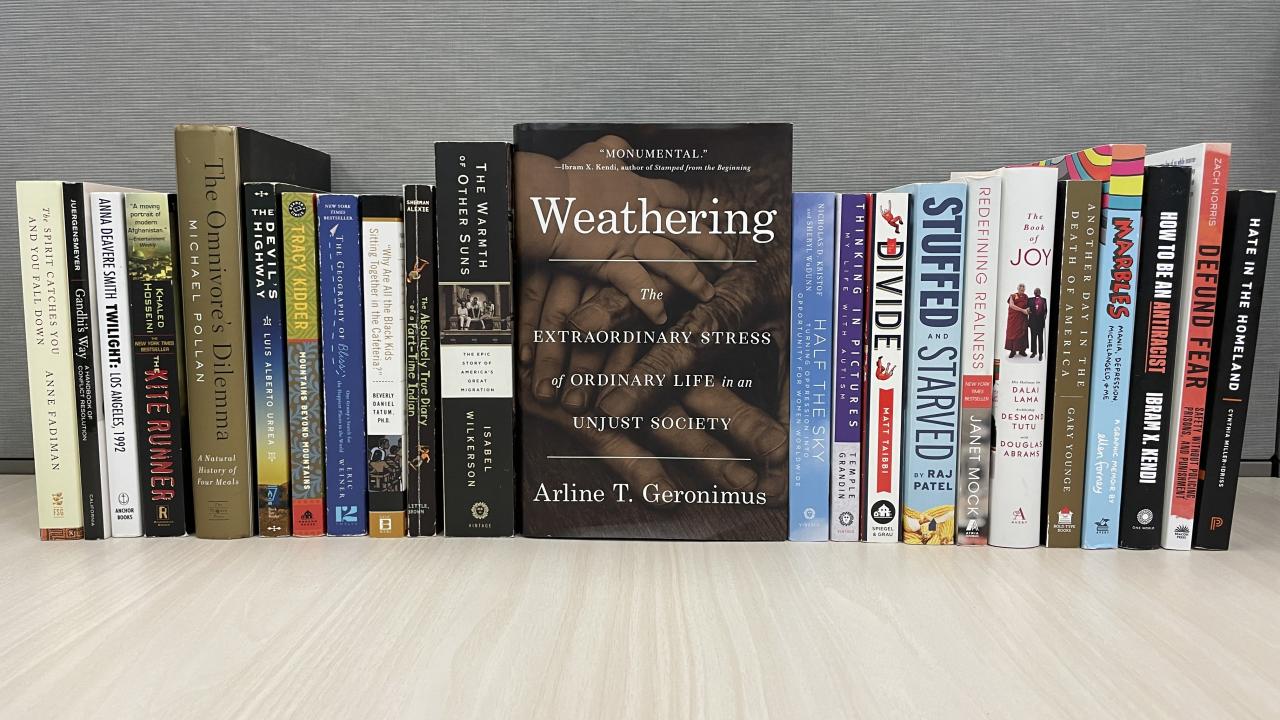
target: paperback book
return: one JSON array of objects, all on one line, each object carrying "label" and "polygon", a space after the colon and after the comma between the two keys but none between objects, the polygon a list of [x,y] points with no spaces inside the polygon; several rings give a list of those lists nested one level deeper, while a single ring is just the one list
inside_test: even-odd
[{"label": "paperback book", "polygon": [[911,197],[903,192],[882,192],[875,195],[871,261],[871,281],[867,354],[868,369],[866,441],[868,462],[865,498],[865,541],[870,542],[897,542],[899,538],[899,506],[902,477],[903,369],[906,358],[907,328],[907,266],[910,222],[912,218]]},{"label": "paperback book", "polygon": [[[370,534],[376,537],[401,537],[405,535],[404,445],[405,419],[404,411],[405,385],[404,320],[405,284],[400,276],[405,263],[401,196],[365,195],[360,198],[361,228],[364,251],[365,395],[366,432],[365,449]],[[465,374],[468,368],[458,368]]]},{"label": "paperback book", "polygon": [[1003,185],[999,267],[997,285],[1001,305],[996,322],[997,359],[994,370],[993,402],[994,418],[990,544],[1005,547],[1036,547],[1040,539],[1041,510],[1048,362],[1043,356],[1045,330],[1055,320],[1049,301],[1054,285],[1052,269],[1054,250],[1053,226],[1056,216],[1056,169],[1041,167],[1016,167],[1000,169]]},{"label": "paperback book", "polygon": [[956,476],[958,460],[962,319],[967,187],[960,182],[915,184],[897,190],[911,194],[911,243],[907,334],[912,348],[906,359],[906,387],[902,484],[902,536],[904,543],[916,545],[954,545],[956,530]]},{"label": "paperback book", "polygon": [[[521,291],[518,368],[521,416],[523,532],[530,536],[782,541],[788,534],[789,377],[792,237],[791,126],[783,124],[536,124],[516,127],[516,213]],[[450,301],[446,244],[450,199],[443,182],[453,171],[438,171],[442,302]],[[822,502],[812,501],[815,537],[827,537],[826,504],[830,471],[819,470]],[[442,391],[445,414],[445,447],[449,449],[448,344],[452,331],[442,325]],[[446,452],[446,532],[449,524],[452,474]],[[815,215],[831,228],[831,209]]]},{"label": "paperback book", "polygon": [[512,165],[511,145],[498,142],[436,143],[438,292],[440,306],[448,318],[439,327],[442,446],[453,449],[442,456],[444,532],[456,536],[509,536],[515,534],[515,413],[513,372]]},{"label": "paperback book", "polygon": [[1191,183],[1190,168],[1167,166],[1145,169],[1143,208],[1148,220],[1144,223],[1135,319],[1134,370],[1130,388],[1130,403],[1119,529],[1119,546],[1133,549],[1154,549],[1160,546],[1165,481],[1175,429],[1171,424],[1176,330],[1180,316],[1188,206]]},{"label": "paperback book", "polygon": [[960,431],[958,472],[960,476],[956,502],[956,543],[964,545],[986,545],[989,532],[989,500],[993,425],[992,393],[995,346],[996,284],[1000,242],[1001,193],[1002,181],[996,172],[982,173],[952,173],[952,179],[966,182],[968,209],[965,248],[964,306],[961,352],[962,370]]},{"label": "paperback book", "polygon": [[284,293],[279,192],[302,189],[268,182],[244,184],[242,201],[245,226],[244,231],[248,278],[247,318],[249,345],[249,376],[254,399],[252,416],[257,497],[257,525],[259,534],[266,537],[284,537],[292,535],[289,456],[289,415],[286,370],[288,361],[285,334]]},{"label": "paperback book", "polygon": [[1081,543],[1080,517],[1083,505],[1083,483],[1086,467],[1087,421],[1092,371],[1091,361],[1102,197],[1102,182],[1089,180],[1066,180],[1059,183],[1059,208],[1055,270],[1058,280],[1051,302],[1058,310],[1056,327],[1049,343],[1052,355],[1052,368],[1049,374],[1050,411],[1046,432],[1051,441],[1043,472],[1047,482],[1045,544],[1049,547],[1079,548]]},{"label": "paperback book", "polygon": [[253,534],[255,514],[254,470],[249,415],[251,389],[247,365],[244,264],[242,182],[278,181],[324,190],[329,188],[329,158],[326,154],[245,128],[222,125],[183,124],[175,127],[175,150],[180,242],[179,251],[188,403],[190,471],[197,536],[207,538],[238,538]]},{"label": "paperback book", "polygon": [[142,502],[136,423],[131,321],[125,228],[124,193],[115,189],[91,192],[89,203],[90,246],[95,280],[95,336],[99,339],[96,346],[103,391],[103,413],[106,420],[107,455],[105,465],[111,502],[112,535],[118,537],[140,537],[143,533]]},{"label": "paperback book", "polygon": [[439,436],[437,374],[438,350],[436,341],[437,319],[435,292],[436,285],[434,187],[429,185],[405,185],[404,192],[405,278],[405,413],[404,462],[406,501],[406,531],[409,536],[428,536],[436,533],[438,505]]},{"label": "paperback book", "polygon": [[64,184],[52,181],[25,181],[16,183],[16,194],[26,333],[28,372],[40,540],[84,539],[78,452],[71,307],[67,293],[67,256],[65,243]]},{"label": "paperback book", "polygon": [[309,537],[325,535],[324,407],[323,402],[315,206],[315,193],[290,191],[281,193],[281,205],[284,210],[283,228],[287,358],[292,527],[294,536]]},{"label": "paperback book", "polygon": [[78,452],[84,532],[85,539],[102,539],[111,537],[106,467],[106,424],[102,414],[101,379],[97,366],[94,337],[94,274],[91,260],[87,211],[90,199],[84,183],[65,183],[63,187],[66,252],[68,279],[67,291],[70,307],[71,348],[74,367]]},{"label": "paperback book", "polygon": [[1215,340],[1203,450],[1201,454],[1201,483],[1198,490],[1193,543],[1196,548],[1226,550],[1229,546],[1256,349],[1262,318],[1262,303],[1276,193],[1260,191],[1229,191],[1227,195],[1226,218],[1221,264],[1223,281],[1219,292],[1216,325],[1218,336]]},{"label": "paperback book", "polygon": [[793,241],[791,303],[790,408],[790,520],[789,539],[793,541],[817,541],[829,538],[829,505],[832,375],[833,286],[836,196],[832,193],[802,192],[793,196]]},{"label": "paperback book", "polygon": [[326,533],[335,536],[357,536],[369,533],[368,507],[366,501],[366,391],[364,358],[367,345],[364,329],[363,262],[359,197],[345,194],[320,194],[316,196],[317,251],[321,334],[321,371],[324,420],[324,456]]},{"label": "paperback book", "polygon": [[1172,426],[1177,431],[1170,439],[1171,452],[1162,507],[1162,546],[1167,549],[1190,550],[1194,522],[1210,371],[1223,235],[1223,226],[1231,156],[1231,144],[1208,143],[1162,152],[1149,157],[1149,164],[1191,167],[1192,181],[1187,222],[1188,231],[1183,253],[1187,269],[1182,278],[1182,306],[1173,347],[1177,349],[1173,369]]},{"label": "paperback book", "polygon": [[864,353],[866,300],[868,218],[873,196],[866,194],[841,194],[837,199],[837,230],[834,333],[835,337],[835,378],[832,425],[830,502],[830,539],[834,541],[857,541],[861,538],[862,516],[862,487],[865,473],[862,440],[864,422],[865,386]]},{"label": "paperback book", "polygon": [[176,198],[171,194],[130,192],[124,195],[128,279],[129,287],[137,434],[144,534],[150,537],[184,536],[187,532],[187,479],[184,452],[186,441],[182,393],[179,316],[175,241]]}]

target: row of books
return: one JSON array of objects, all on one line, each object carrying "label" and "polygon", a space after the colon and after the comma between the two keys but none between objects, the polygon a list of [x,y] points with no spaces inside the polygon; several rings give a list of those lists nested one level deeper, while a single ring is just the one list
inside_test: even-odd
[{"label": "row of books", "polygon": [[241,127],[184,124],[176,129],[177,194],[149,193],[85,183],[31,182],[18,185],[41,535],[44,539],[185,534],[219,538],[296,535],[447,535],[904,541],[909,543],[1135,547],[1227,547],[1274,195],[1226,191],[1230,146],[1205,145],[1148,157],[1142,145],[1101,146],[1038,163],[868,194],[792,193],[790,125],[528,124],[509,142],[437,143],[436,185],[405,185],[403,196],[332,194],[328,155]]}]

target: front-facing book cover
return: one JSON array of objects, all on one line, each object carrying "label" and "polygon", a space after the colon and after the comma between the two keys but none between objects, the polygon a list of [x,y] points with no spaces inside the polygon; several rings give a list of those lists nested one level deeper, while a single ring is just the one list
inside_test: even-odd
[{"label": "front-facing book cover", "polygon": [[787,124],[695,125],[614,124],[535,124],[516,126],[515,211],[519,282],[517,364],[521,418],[521,490],[525,536],[783,541],[788,531],[788,473],[792,127]]}]

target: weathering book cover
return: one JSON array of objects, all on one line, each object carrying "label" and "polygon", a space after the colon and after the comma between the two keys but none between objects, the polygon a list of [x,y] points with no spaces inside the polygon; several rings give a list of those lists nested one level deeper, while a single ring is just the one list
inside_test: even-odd
[{"label": "weathering book cover", "polygon": [[[782,541],[788,534],[788,450],[792,204],[791,183],[792,127],[785,124],[538,124],[517,126],[515,133],[516,241],[521,286],[517,363],[523,427],[521,492],[526,536]],[[443,228],[448,197],[440,190],[438,205]],[[446,259],[442,252],[440,266],[443,288]],[[824,466],[822,495],[828,487]]]}]

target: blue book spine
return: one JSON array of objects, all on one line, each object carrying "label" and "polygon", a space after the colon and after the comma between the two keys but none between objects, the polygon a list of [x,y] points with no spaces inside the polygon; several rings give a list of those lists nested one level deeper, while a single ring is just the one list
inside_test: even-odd
[{"label": "blue book spine", "polygon": [[318,270],[320,291],[323,387],[324,397],[326,489],[325,496],[328,534],[342,536],[364,535],[369,531],[365,486],[364,445],[365,441],[364,350],[361,227],[357,195],[318,195],[317,207]]},{"label": "blue book spine", "polygon": [[903,448],[902,537],[905,544],[940,545],[954,544],[957,458],[959,427],[964,260],[967,186],[961,183],[929,183],[898,189],[912,194],[912,230],[914,249],[909,261],[908,337],[912,339],[907,354],[907,382]]},{"label": "blue book spine", "polygon": [[794,541],[822,541],[828,539],[832,374],[833,293],[835,217],[835,195],[831,193],[795,193],[794,198],[790,370],[790,456],[789,538]]},{"label": "blue book spine", "polygon": [[1142,197],[1145,149],[1142,145],[1114,146],[1110,180],[1104,185],[1103,242],[1098,254],[1100,271],[1097,283],[1089,408],[1087,459],[1082,519],[1082,547],[1090,549],[1118,548],[1118,524],[1123,476],[1134,336],[1135,290],[1139,267]]}]

